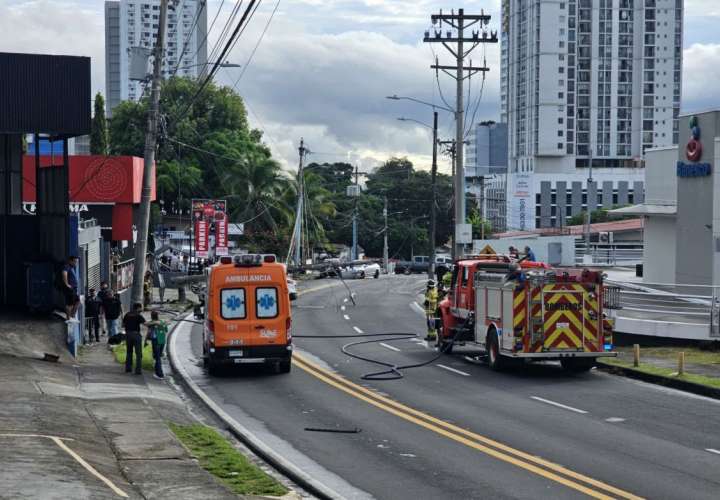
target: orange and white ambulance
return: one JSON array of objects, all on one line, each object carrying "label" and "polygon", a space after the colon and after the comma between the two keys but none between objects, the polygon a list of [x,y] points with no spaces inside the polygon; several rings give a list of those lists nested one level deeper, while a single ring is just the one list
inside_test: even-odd
[{"label": "orange and white ambulance", "polygon": [[251,254],[220,258],[220,262],[206,269],[205,322],[203,340],[203,361],[210,374],[214,374],[220,365],[237,364],[267,364],[273,366],[277,373],[288,373],[291,369],[292,347],[290,303],[285,265],[277,262],[275,256]]}]

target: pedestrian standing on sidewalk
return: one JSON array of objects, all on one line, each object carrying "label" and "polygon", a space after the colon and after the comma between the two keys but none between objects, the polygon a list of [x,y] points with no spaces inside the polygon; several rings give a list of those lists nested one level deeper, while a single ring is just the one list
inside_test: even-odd
[{"label": "pedestrian standing on sidewalk", "polygon": [[75,320],[75,316],[80,303],[80,299],[78,293],[78,280],[76,270],[78,259],[76,256],[70,256],[67,261],[62,270],[62,278],[64,286],[65,310],[66,308],[67,321],[71,321]]},{"label": "pedestrian standing on sidewalk", "polygon": [[114,344],[118,343],[116,338],[118,334],[118,323],[119,319],[122,314],[122,304],[119,298],[113,292],[109,287],[106,293],[106,298],[102,305],[103,312],[105,317],[108,334],[108,344]]},{"label": "pedestrian standing on sidewalk", "polygon": [[95,289],[89,289],[87,297],[85,299],[85,307],[86,325],[88,333],[89,342],[91,343],[93,339],[93,329],[95,336],[95,341],[100,342],[100,317],[101,301],[95,294]]},{"label": "pedestrian standing on sidewalk", "polygon": [[141,327],[146,321],[142,315],[143,303],[134,303],[131,311],[126,314],[123,319],[123,324],[126,334],[126,355],[125,372],[128,373],[132,371],[133,361],[133,351],[135,355],[135,368],[134,373],[138,375],[142,374],[142,351],[143,345],[141,331]]},{"label": "pedestrian standing on sidewalk", "polygon": [[[97,297],[103,306],[108,297],[109,285],[107,281],[102,281],[100,285],[100,289],[98,292]],[[107,334],[106,324],[104,315],[104,311],[103,307],[100,307],[100,321],[103,335]]]},{"label": "pedestrian standing on sidewalk", "polygon": [[149,340],[152,344],[152,349],[154,361],[155,378],[163,379],[164,375],[161,360],[165,347],[168,328],[166,323],[159,319],[159,315],[157,311],[151,311],[151,321],[146,324],[148,330],[145,341],[146,345]]}]

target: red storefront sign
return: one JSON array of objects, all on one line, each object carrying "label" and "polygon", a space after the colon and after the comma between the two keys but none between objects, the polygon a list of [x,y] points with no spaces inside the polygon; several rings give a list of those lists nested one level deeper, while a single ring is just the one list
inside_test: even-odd
[{"label": "red storefront sign", "polygon": [[215,215],[215,224],[216,244],[215,255],[228,255],[227,234],[228,226],[226,213],[217,211]]},{"label": "red storefront sign", "polygon": [[198,258],[206,258],[209,256],[208,249],[209,238],[208,229],[208,222],[202,219],[196,221],[194,230],[195,236],[195,247],[196,251],[195,253]]}]

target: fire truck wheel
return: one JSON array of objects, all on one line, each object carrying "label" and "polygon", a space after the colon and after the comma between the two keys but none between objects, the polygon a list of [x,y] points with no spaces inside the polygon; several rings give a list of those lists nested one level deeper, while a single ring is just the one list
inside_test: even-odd
[{"label": "fire truck wheel", "polygon": [[491,369],[497,371],[502,370],[504,366],[504,361],[502,357],[499,353],[499,348],[497,338],[497,333],[493,328],[488,334],[486,342],[487,350],[487,354],[488,364]]},{"label": "fire truck wheel", "polygon": [[561,360],[561,364],[564,370],[575,373],[587,372],[594,366],[596,362],[595,358],[565,358]]},{"label": "fire truck wheel", "polygon": [[447,354],[452,354],[453,347],[453,343],[448,341],[443,338],[443,334],[442,329],[438,329],[437,333],[436,342],[436,349],[440,352]]}]

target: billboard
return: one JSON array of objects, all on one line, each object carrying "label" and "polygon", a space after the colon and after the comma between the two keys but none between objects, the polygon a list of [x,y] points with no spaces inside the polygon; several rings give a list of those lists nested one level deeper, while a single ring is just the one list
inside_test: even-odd
[{"label": "billboard", "polygon": [[[195,251],[195,255],[199,258],[207,258],[211,256],[212,252],[211,243],[214,243],[214,255],[228,255],[228,227],[225,200],[197,199],[193,199],[191,203],[194,235]],[[214,229],[214,239],[210,234]]]},{"label": "billboard", "polygon": [[516,173],[509,176],[508,189],[508,204],[507,217],[508,231],[527,231],[535,229],[534,216],[534,205],[533,200],[534,194],[532,180],[532,174],[526,173]]}]

